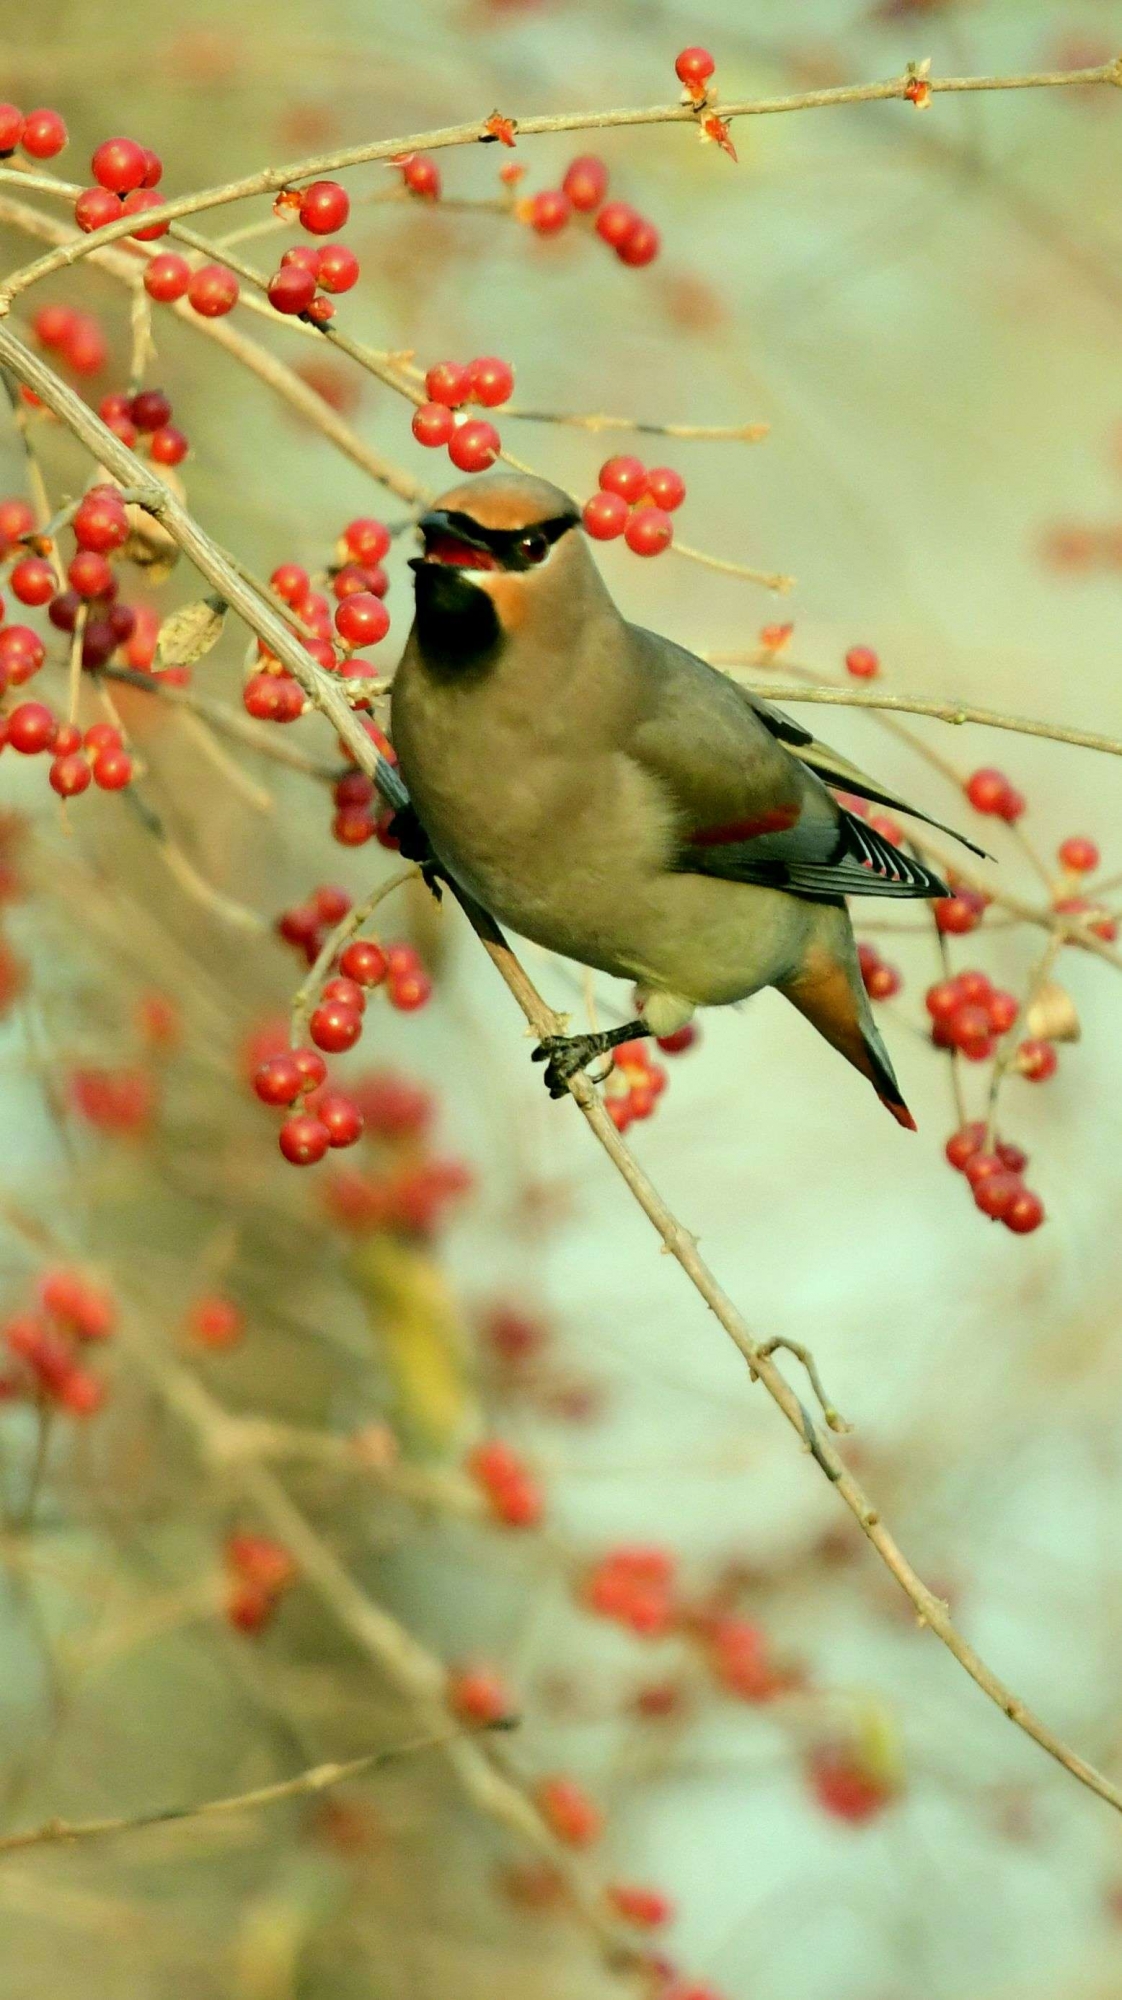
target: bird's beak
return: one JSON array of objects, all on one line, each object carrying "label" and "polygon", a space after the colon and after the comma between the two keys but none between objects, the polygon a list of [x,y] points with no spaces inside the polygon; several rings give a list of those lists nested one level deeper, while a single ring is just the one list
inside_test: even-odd
[{"label": "bird's beak", "polygon": [[454,520],[444,510],[434,509],[419,518],[418,527],[424,541],[424,556],[412,560],[410,566],[416,568],[430,563],[467,569],[484,570],[499,568],[497,559],[482,535],[472,533],[463,516],[457,515]]}]

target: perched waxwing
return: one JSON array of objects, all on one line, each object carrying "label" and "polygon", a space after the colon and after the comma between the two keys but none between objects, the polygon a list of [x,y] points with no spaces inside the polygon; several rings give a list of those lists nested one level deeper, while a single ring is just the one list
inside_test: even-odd
[{"label": "perched waxwing", "polygon": [[501,923],[552,951],[635,983],[639,1020],[606,1033],[553,1038],[536,1052],[554,1096],[591,1058],[640,1035],[666,1036],[685,1024],[697,1006],[730,1004],[775,985],[867,1079],[899,1123],[915,1129],[869,1006],[845,899],[850,896],[939,897],[949,892],[934,874],[837,801],[830,787],[905,811],[913,811],[776,709],[672,642],[624,620],[593,562],[574,503],[562,491],[536,478],[497,473],[472,479],[448,493],[420,521],[425,553],[415,560],[416,619],[392,688],[392,737],[413,807],[440,866]]}]

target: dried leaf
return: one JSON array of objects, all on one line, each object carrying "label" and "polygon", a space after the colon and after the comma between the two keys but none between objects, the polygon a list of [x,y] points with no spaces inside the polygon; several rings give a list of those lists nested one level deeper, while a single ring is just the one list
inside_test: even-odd
[{"label": "dried leaf", "polygon": [[1026,1013],[1025,1024],[1030,1037],[1053,1042],[1075,1042],[1081,1038],[1081,1024],[1075,1005],[1066,989],[1057,982],[1049,981],[1040,989]]},{"label": "dried leaf", "polygon": [[216,645],[222,633],[227,608],[223,599],[213,595],[180,607],[165,619],[159,629],[154,665],[158,667],[191,665],[204,656]]}]

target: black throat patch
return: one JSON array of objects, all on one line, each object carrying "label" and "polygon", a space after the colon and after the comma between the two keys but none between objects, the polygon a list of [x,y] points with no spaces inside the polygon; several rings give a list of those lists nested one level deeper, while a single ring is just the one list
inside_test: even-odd
[{"label": "black throat patch", "polygon": [[420,560],[414,563],[417,635],[426,665],[435,673],[457,678],[486,673],[496,661],[504,638],[500,623],[490,595],[472,582],[456,567]]}]

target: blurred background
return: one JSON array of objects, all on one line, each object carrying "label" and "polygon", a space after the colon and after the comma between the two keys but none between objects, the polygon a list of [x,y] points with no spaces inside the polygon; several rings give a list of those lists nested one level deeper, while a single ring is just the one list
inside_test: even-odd
[{"label": "blurred background", "polygon": [[[1014,1732],[928,1634],[655,1237],[571,1108],[546,1101],[516,1009],[456,913],[398,891],[378,923],[422,953],[436,993],[415,1015],[372,998],[364,1044],[341,1064],[368,1114],[362,1158],[295,1174],[246,1080],[302,974],[274,921],[326,883],[359,897],[397,864],[377,844],[340,848],[314,777],[193,731],[176,708],[124,691],[119,707],[143,759],[148,822],[109,795],[58,808],[37,759],[3,759],[3,1312],[24,1312],[46,1267],[77,1267],[114,1296],[120,1327],[94,1356],[106,1403],[86,1418],[12,1391],[0,1417],[4,1504],[0,1731],[4,1828],[199,1803],[512,1707],[522,1722],[508,1738],[415,1753],[353,1784],[227,1817],[0,1855],[0,1995],[47,2000],[80,1982],[87,2000],[384,2000],[691,1994],[698,2000],[1107,2000],[1122,1978],[1122,1851],[1117,1818]],[[599,558],[625,611],[696,648],[758,650],[762,628],[794,622],[774,669],[842,678],[847,648],[875,647],[888,688],[1117,732],[1122,498],[1120,103],[1105,90],[973,94],[740,122],[737,165],[682,125],[596,134],[616,191],[661,229],[659,259],[631,271],[575,226],[547,241],[493,208],[504,160],[526,167],[518,193],[555,185],[587,134],[441,153],[445,201],[357,204],[346,232],[364,271],[339,320],[377,348],[510,358],[521,408],[703,425],[768,424],[762,443],[652,440],[504,419],[510,449],[583,498],[608,450],[636,447],[684,472],[683,540],[797,582],[784,597],[669,555],[645,565],[614,543]],[[1122,1766],[1118,971],[1071,949],[1056,971],[1083,1027],[1045,1086],[1009,1078],[1000,1129],[1027,1150],[1048,1221],[1025,1239],[988,1224],[942,1156],[959,1114],[922,1002],[942,965],[930,922],[874,906],[865,936],[903,975],[882,1021],[920,1136],[899,1132],[866,1089],[774,994],[707,1019],[633,1145],[759,1334],[807,1342],[854,1433],[844,1448],[908,1551],[992,1665],[1076,1747],[1117,1777]],[[61,110],[72,137],[56,171],[82,182],[91,148],[118,131],[158,148],[172,193],[363,140],[484,116],[671,101],[678,48],[709,45],[725,100],[890,76],[928,55],[936,73],[1002,73],[1104,62],[1122,46],[1119,0],[698,1],[442,0],[103,7],[48,1],[0,30],[0,95]],[[291,559],[321,572],[346,521],[408,512],[220,349],[165,312],[146,379],[166,387],[193,450],[180,473],[202,524],[258,576]],[[868,715],[805,710],[826,739],[995,850],[988,884],[1039,907],[1058,841],[1085,833],[1122,869],[1122,779],[1115,761],[1062,745],[916,719],[906,742]],[[440,486],[443,462],[412,442],[407,404],[339,359],[255,320],[245,326],[415,480]],[[1043,937],[996,908],[950,959],[1022,992]],[[98,316],[110,348],[91,400],[129,383],[126,294],[89,266],[48,293]],[[498,1437],[518,1456],[541,1524],[513,1526],[466,1453]],[[955,776],[997,763],[1028,798],[1023,834],[971,815]],[[88,465],[53,425],[31,424],[54,504],[79,489]],[[236,704],[245,633],[229,631],[193,686]],[[389,556],[392,660],[409,625],[408,535]],[[582,975],[526,954],[552,1004],[581,1015]],[[183,565],[139,593],[161,613],[199,593]],[[4,420],[0,492],[25,492],[24,451]],[[282,735],[322,765],[332,740],[315,718]],[[210,237],[269,213],[261,201],[201,220]],[[387,187],[390,168],[348,173],[352,196]],[[982,1115],[985,1077],[964,1067],[969,1116]],[[621,1018],[627,995],[601,982],[601,1018]],[[5,227],[5,271],[33,252]]]}]

